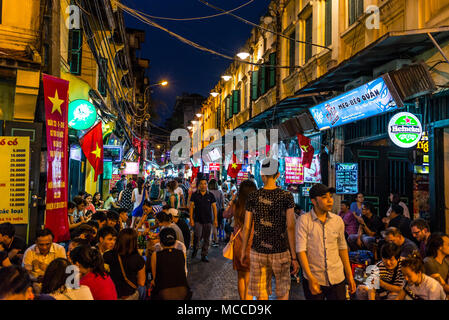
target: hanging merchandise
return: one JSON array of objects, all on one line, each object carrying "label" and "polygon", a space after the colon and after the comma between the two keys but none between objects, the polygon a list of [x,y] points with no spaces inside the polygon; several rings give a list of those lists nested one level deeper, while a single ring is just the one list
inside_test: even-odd
[{"label": "hanging merchandise", "polygon": [[101,122],[99,122],[80,139],[80,144],[83,151],[86,157],[93,168],[95,172],[94,179],[95,183],[97,180],[99,175],[103,173],[103,150],[102,127]]}]

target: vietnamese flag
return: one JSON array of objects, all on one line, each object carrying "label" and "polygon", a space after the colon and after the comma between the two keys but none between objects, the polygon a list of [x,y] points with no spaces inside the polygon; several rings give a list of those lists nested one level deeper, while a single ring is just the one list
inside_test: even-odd
[{"label": "vietnamese flag", "polygon": [[311,139],[301,134],[297,134],[298,142],[300,148],[302,152],[302,165],[307,168],[310,169],[311,164],[313,159],[314,152],[314,148],[311,144]]},{"label": "vietnamese flag", "polygon": [[231,163],[228,166],[227,171],[227,175],[235,179],[237,176],[242,167],[242,164],[238,164],[236,163],[237,161],[236,156],[237,155],[233,154],[233,158]]},{"label": "vietnamese flag", "polygon": [[93,168],[95,172],[94,182],[96,182],[99,175],[103,173],[103,140],[102,127],[101,122],[99,122],[80,139],[80,144],[83,151],[86,157]]}]

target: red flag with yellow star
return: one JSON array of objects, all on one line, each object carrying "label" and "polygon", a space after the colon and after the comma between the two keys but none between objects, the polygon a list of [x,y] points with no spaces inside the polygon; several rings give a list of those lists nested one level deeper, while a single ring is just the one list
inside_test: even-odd
[{"label": "red flag with yellow star", "polygon": [[233,158],[231,162],[228,166],[227,171],[227,175],[235,179],[237,176],[242,167],[242,164],[237,164],[237,159],[235,154],[233,154]]},{"label": "red flag with yellow star", "polygon": [[68,160],[67,156],[68,144],[68,102],[69,82],[65,80],[45,74],[42,75],[44,94],[45,116],[45,122],[47,142],[47,177],[46,196],[45,227],[53,231],[55,242],[62,242],[70,239],[67,211],[68,193]]},{"label": "red flag with yellow star", "polygon": [[97,181],[98,175],[103,174],[103,141],[102,126],[101,122],[99,122],[80,139],[80,145],[86,157],[93,168],[95,173],[94,181]]},{"label": "red flag with yellow star", "polygon": [[302,165],[306,168],[310,169],[311,164],[313,159],[314,152],[314,148],[311,144],[311,139],[301,134],[297,134],[298,142],[300,148],[302,152]]}]

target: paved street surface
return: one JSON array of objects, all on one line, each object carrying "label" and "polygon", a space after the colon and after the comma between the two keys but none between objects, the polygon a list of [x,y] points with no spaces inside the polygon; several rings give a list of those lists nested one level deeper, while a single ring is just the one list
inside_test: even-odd
[{"label": "paved street surface", "polygon": [[[211,247],[208,256],[210,263],[201,262],[200,257],[201,257],[199,249],[196,259],[191,260],[191,250],[188,251],[187,259],[188,263],[188,281],[193,293],[192,300],[239,300],[237,285],[237,272],[233,270],[232,261],[227,259],[222,256],[222,251],[225,245],[221,243],[219,247]],[[304,300],[303,290],[301,285],[294,280],[291,287],[290,296],[290,300]],[[273,277],[273,293],[275,288],[275,282]],[[275,296],[270,296],[270,300],[275,299]]]}]

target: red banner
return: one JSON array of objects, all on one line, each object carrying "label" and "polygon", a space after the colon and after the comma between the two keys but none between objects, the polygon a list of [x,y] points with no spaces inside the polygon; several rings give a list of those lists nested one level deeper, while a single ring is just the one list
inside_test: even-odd
[{"label": "red banner", "polygon": [[67,210],[68,194],[68,94],[69,82],[49,75],[43,74],[44,97],[45,103],[46,124],[47,146],[47,175],[46,212],[45,227],[50,229],[53,233],[55,237],[54,241],[57,242],[65,241],[70,239]]}]

